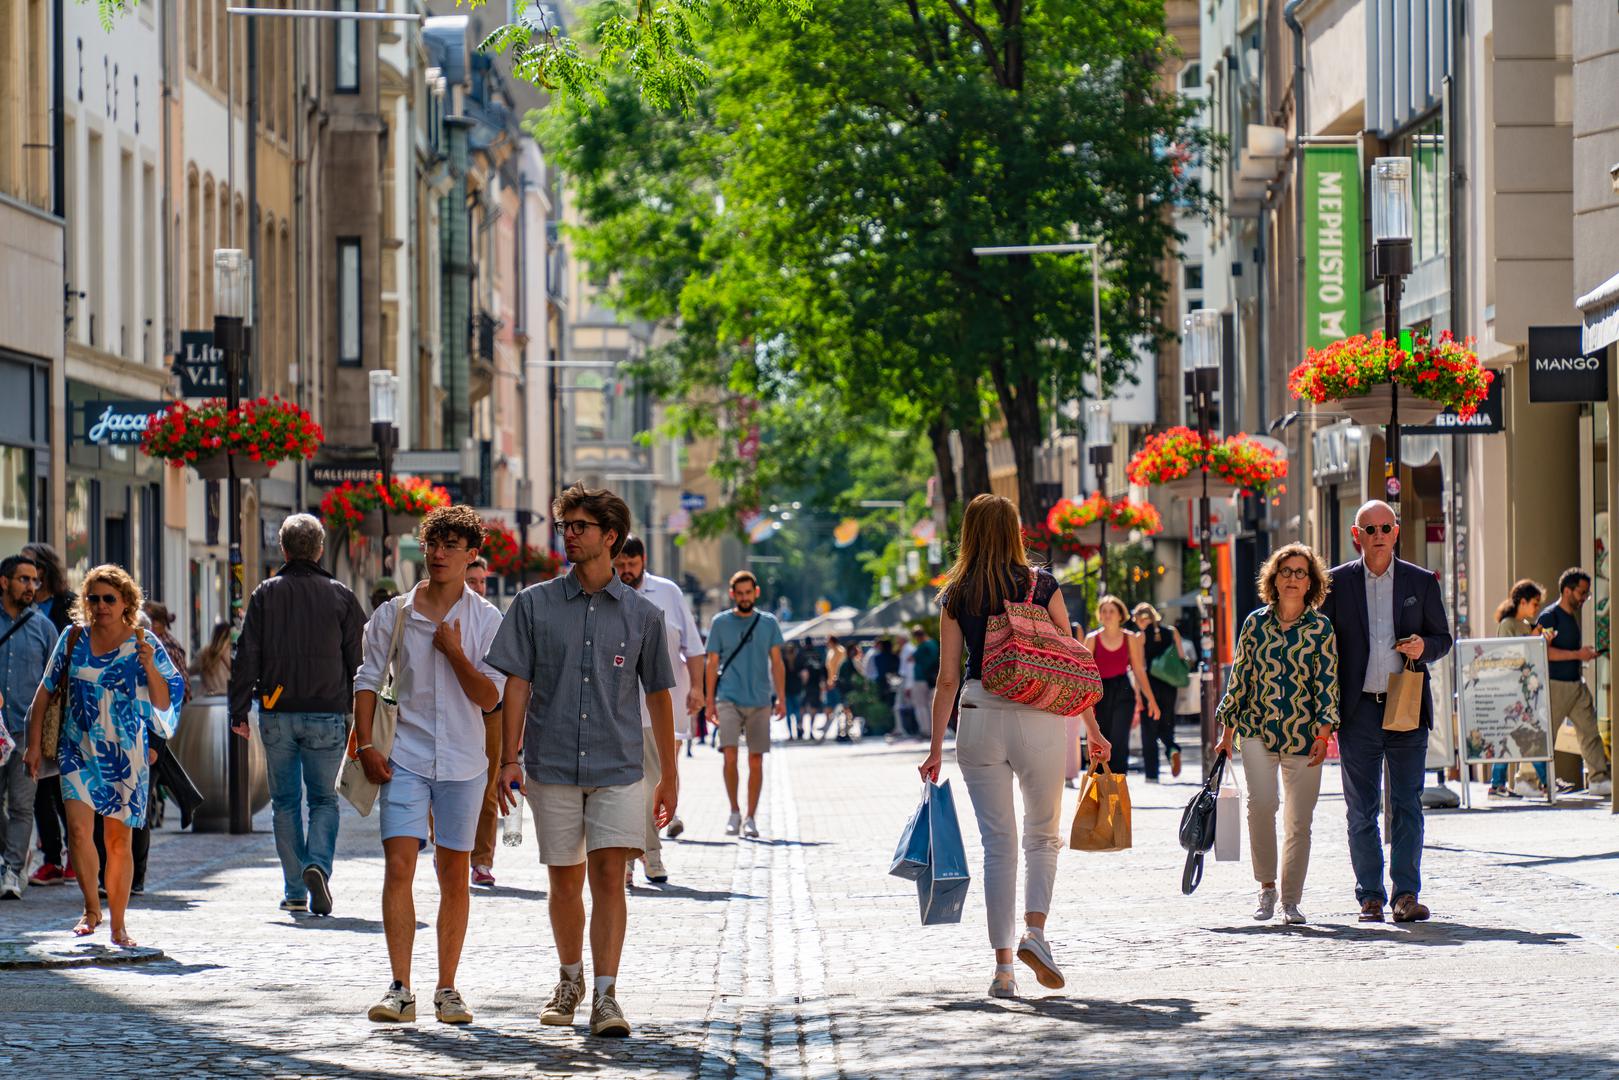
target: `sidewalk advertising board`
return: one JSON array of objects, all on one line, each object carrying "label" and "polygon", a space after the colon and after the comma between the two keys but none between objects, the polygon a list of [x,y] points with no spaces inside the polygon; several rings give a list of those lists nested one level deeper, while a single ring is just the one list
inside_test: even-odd
[{"label": "sidewalk advertising board", "polygon": [[1491,765],[1504,762],[1551,761],[1554,752],[1547,668],[1547,645],[1540,635],[1461,640],[1455,646],[1463,765]]}]

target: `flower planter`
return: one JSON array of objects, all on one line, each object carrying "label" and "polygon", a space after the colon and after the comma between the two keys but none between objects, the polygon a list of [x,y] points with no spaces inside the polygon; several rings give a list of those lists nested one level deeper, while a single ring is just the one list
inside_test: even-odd
[{"label": "flower planter", "polygon": [[[1386,425],[1389,421],[1393,395],[1393,384],[1383,383],[1374,385],[1368,394],[1350,398],[1326,400],[1320,404],[1324,410],[1346,414],[1357,424],[1368,426]],[[1430,425],[1446,408],[1445,404],[1418,397],[1408,389],[1402,388],[1399,397],[1399,422],[1403,425]]]},{"label": "flower planter", "polygon": [[[390,511],[387,516],[387,536],[412,536],[418,529],[425,516],[402,512]],[[357,532],[361,535],[372,537],[384,537],[383,516],[381,508],[367,510]]]},{"label": "flower planter", "polygon": [[[1193,472],[1180,479],[1156,486],[1161,490],[1175,497],[1195,499],[1201,497],[1203,490],[1203,480],[1200,472]],[[1211,498],[1227,498],[1237,489],[1232,485],[1211,471],[1208,475],[1208,493]]]},{"label": "flower planter", "polygon": [[[230,468],[229,455],[223,453],[188,463],[202,480],[225,480],[229,478]],[[254,460],[245,456],[238,456],[236,460],[236,475],[238,479],[261,479],[269,477],[273,467],[271,463]]]}]

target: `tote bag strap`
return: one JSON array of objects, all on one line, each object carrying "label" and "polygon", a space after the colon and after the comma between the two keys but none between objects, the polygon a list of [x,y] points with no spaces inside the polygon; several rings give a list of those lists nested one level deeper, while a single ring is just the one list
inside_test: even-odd
[{"label": "tote bag strap", "polygon": [[384,666],[384,678],[383,695],[391,700],[396,699],[395,685],[397,661],[401,644],[403,626],[407,617],[408,599],[411,594],[406,594],[397,598],[393,602],[395,609],[395,617],[388,654]]}]

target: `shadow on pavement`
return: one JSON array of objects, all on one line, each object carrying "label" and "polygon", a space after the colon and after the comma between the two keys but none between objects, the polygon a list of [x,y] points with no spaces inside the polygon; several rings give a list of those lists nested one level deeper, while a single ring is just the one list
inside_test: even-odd
[{"label": "shadow on pavement", "polygon": [[1209,932],[1234,936],[1286,935],[1349,943],[1362,943],[1374,939],[1391,945],[1456,946],[1471,942],[1497,941],[1528,945],[1558,945],[1580,940],[1577,934],[1562,932],[1536,932],[1506,927],[1479,927],[1443,920],[1420,923],[1396,924],[1362,924],[1289,926],[1281,923],[1259,923],[1245,926],[1205,927]]},{"label": "shadow on pavement", "polygon": [[475,887],[472,891],[473,896],[486,896],[496,898],[510,898],[532,900],[546,900],[548,896],[547,891],[542,889],[527,889],[509,886],[498,885],[488,888]]},{"label": "shadow on pavement", "polygon": [[666,883],[661,885],[637,885],[628,891],[639,897],[683,899],[701,901],[758,900],[763,898],[752,894],[738,893],[727,890],[700,890]]},{"label": "shadow on pavement", "polygon": [[[353,916],[320,916],[299,913],[285,920],[275,919],[266,920],[266,925],[281,926],[289,926],[299,929],[330,931],[342,931],[371,934],[381,934],[385,930],[380,919],[370,919]],[[429,924],[418,921],[415,927],[419,930],[429,929]]]},{"label": "shadow on pavement", "polygon": [[1029,1013],[1041,1017],[1065,1022],[1135,1029],[1171,1029],[1198,1022],[1203,1015],[1189,999],[1140,999],[1128,1002],[1115,1002],[1098,999],[1083,999],[1053,995],[1039,998],[1027,997],[1005,1001],[982,998],[949,1001],[938,1007],[943,1012]]}]

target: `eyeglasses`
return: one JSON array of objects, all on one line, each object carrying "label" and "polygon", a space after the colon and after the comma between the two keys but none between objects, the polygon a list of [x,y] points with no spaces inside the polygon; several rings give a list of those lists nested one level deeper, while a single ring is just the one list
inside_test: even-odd
[{"label": "eyeglasses", "polygon": [[1391,533],[1399,526],[1395,523],[1383,523],[1385,524],[1360,525],[1356,525],[1355,528],[1368,535],[1374,535],[1380,533],[1387,535]]},{"label": "eyeglasses", "polygon": [[90,593],[85,596],[86,602],[90,604],[102,604],[111,605],[120,601],[121,597],[117,593],[105,594],[98,594]]},{"label": "eyeglasses", "polygon": [[589,528],[603,528],[602,523],[582,519],[570,521],[558,521],[554,527],[557,533],[577,537],[582,536]]},{"label": "eyeglasses", "polygon": [[1310,570],[1307,568],[1291,567],[1280,567],[1277,572],[1279,577],[1295,580],[1302,580],[1310,577]]},{"label": "eyeglasses", "polygon": [[420,546],[424,552],[430,554],[439,552],[448,553],[464,552],[470,549],[463,543],[454,543],[438,541],[429,541]]},{"label": "eyeglasses", "polygon": [[35,585],[39,584],[40,578],[34,576],[18,574],[12,576],[11,580],[26,585]]}]

